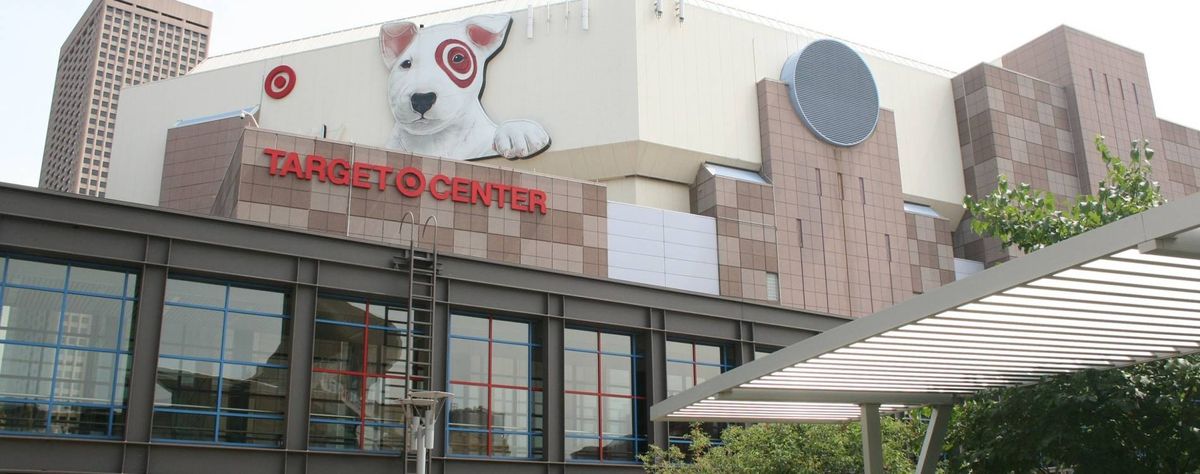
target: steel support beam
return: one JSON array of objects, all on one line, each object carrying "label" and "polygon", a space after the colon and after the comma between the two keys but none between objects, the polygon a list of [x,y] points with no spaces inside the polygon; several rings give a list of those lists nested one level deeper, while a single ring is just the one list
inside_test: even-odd
[{"label": "steel support beam", "polygon": [[942,448],[950,419],[952,415],[953,405],[938,405],[933,408],[918,461],[916,470],[917,474],[932,474],[936,473],[936,467],[942,453]]},{"label": "steel support beam", "polygon": [[881,435],[881,422],[879,412],[879,404],[862,404],[860,418],[862,433],[864,469],[864,474],[883,474],[883,455]]},{"label": "steel support beam", "polygon": [[853,404],[862,404],[866,403],[879,404],[932,405],[952,404],[962,396],[950,393],[906,392],[826,390],[778,389],[762,388],[735,388],[715,394],[718,400],[781,402],[844,403]]}]

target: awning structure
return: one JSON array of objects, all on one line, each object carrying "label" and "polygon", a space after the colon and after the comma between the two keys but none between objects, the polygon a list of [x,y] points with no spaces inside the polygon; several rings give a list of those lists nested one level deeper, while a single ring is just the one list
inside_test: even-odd
[{"label": "awning structure", "polygon": [[1200,351],[1200,194],[1119,221],[998,266],[813,337],[714,378],[650,407],[650,416],[654,421],[837,422],[869,418],[877,411],[885,413],[923,405],[944,407],[989,388],[1033,384],[1047,376],[1083,370],[1119,367]]}]

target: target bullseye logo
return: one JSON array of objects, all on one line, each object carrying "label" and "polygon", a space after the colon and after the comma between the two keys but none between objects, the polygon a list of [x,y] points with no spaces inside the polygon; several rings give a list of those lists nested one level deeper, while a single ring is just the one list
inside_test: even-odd
[{"label": "target bullseye logo", "polygon": [[280,65],[271,70],[267,75],[264,84],[265,93],[270,97],[274,99],[281,99],[289,95],[295,86],[296,80],[296,75],[294,70],[290,67],[286,65]]}]

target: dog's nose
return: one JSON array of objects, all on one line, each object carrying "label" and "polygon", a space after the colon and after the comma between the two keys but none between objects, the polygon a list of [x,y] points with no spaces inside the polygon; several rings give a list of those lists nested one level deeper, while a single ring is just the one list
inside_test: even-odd
[{"label": "dog's nose", "polygon": [[430,92],[428,93],[415,93],[411,95],[411,105],[414,110],[422,115],[431,109],[437,98],[435,93]]}]

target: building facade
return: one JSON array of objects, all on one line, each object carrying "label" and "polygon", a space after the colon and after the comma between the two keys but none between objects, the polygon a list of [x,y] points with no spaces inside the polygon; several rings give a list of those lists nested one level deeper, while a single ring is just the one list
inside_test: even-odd
[{"label": "building facade", "polygon": [[[408,390],[443,390],[456,395],[441,418],[434,450],[434,472],[639,472],[634,456],[650,443],[665,445],[688,427],[647,422],[647,406],[767,352],[844,323],[843,318],[471,257],[446,254],[439,258],[429,326],[408,324],[422,318],[404,263],[407,248],[364,240],[3,186],[0,198],[0,470],[40,470],[56,472],[411,472],[405,455],[404,398]],[[422,361],[408,365],[408,353]]]},{"label": "building facade", "polygon": [[[1014,254],[971,233],[961,200],[991,191],[1001,174],[1069,198],[1091,190],[1102,173],[1090,143],[1101,133],[1118,153],[1136,136],[1156,142],[1155,172],[1169,198],[1195,192],[1200,173],[1200,132],[1156,118],[1142,55],[1068,27],[1059,28],[1000,59],[957,73],[701,0],[687,2],[686,10],[658,11],[633,0],[555,2],[536,8],[515,0],[504,0],[208,58],[184,76],[123,90],[107,198],[126,204],[0,187],[0,255],[6,267],[0,340],[1,469],[185,472],[225,469],[287,472],[408,469],[403,400],[413,390],[444,390],[456,395],[437,426],[436,471],[582,472],[638,469],[633,458],[649,444],[679,443],[686,426],[646,422],[645,407],[764,353],[943,286]],[[65,456],[33,456],[33,443],[50,444]]]},{"label": "building facade", "polygon": [[61,47],[41,170],[39,186],[48,189],[97,196],[106,196],[119,99],[123,87],[179,76],[188,72],[207,56],[212,13],[174,0],[95,0],[88,7]]}]

